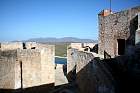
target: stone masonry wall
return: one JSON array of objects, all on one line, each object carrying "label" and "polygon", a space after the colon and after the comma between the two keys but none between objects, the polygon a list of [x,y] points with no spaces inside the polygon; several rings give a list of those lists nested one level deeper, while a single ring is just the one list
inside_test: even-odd
[{"label": "stone masonry wall", "polygon": [[[34,50],[27,49],[23,50],[18,50],[18,56],[19,62],[22,62],[22,72],[23,88],[31,87],[36,86],[42,85],[41,84],[41,56],[40,52],[41,54],[40,50]],[[19,66],[18,64],[17,67]]]},{"label": "stone masonry wall", "polygon": [[[25,88],[37,86],[47,84],[51,84],[55,82],[55,72],[54,65],[55,47],[52,45],[45,45],[45,47],[40,44],[38,44],[37,49],[26,49],[20,48],[12,50],[10,49],[6,50],[1,50],[0,53],[0,89],[17,89],[22,87]],[[21,81],[22,79],[22,83]],[[11,46],[12,48],[12,45]]]},{"label": "stone masonry wall", "polygon": [[1,45],[0,50],[10,50],[19,49],[17,48],[23,49],[23,47],[22,42],[2,42]]},{"label": "stone masonry wall", "polygon": [[136,8],[132,8],[128,10],[126,10],[105,16],[99,15],[99,54],[103,55],[105,50],[105,52],[106,52],[113,57],[116,55],[118,55],[117,39],[123,39],[127,40],[128,44],[129,45],[133,45],[133,44],[135,41],[134,30],[136,31],[135,27],[133,27],[137,24],[131,24],[132,20],[136,17],[138,12],[140,12],[140,7],[134,7]]},{"label": "stone masonry wall", "polygon": [[[66,64],[72,67],[70,68],[73,68],[75,63],[76,67],[76,83],[78,87],[79,93],[114,93],[115,91],[114,84],[114,80],[109,70],[108,71],[108,67],[102,62],[101,62],[99,58],[95,58],[92,53],[88,52],[77,51],[73,51],[73,49],[68,49],[68,51],[69,51],[67,55],[68,55],[68,59],[69,59],[70,56],[70,61],[68,60],[68,64]],[[69,68],[68,68],[68,70],[71,70]],[[69,72],[71,71],[69,71],[67,71]]]},{"label": "stone masonry wall", "polygon": [[74,53],[77,54],[77,59],[75,60],[76,62],[76,82],[78,86],[80,93],[91,93],[95,92],[95,88],[96,84],[93,77],[92,78],[92,73],[90,72],[92,72],[89,65],[91,61],[94,57],[91,53],[81,52],[82,51],[78,51]]},{"label": "stone masonry wall", "polygon": [[76,64],[77,54],[75,52],[79,50],[72,48],[69,49],[67,49],[67,73],[71,73],[69,72],[72,71],[74,68]]},{"label": "stone masonry wall", "polygon": [[[16,75],[15,70],[15,66],[17,55],[17,51],[13,50],[10,50],[6,51],[2,52],[4,51],[0,51],[0,89],[15,89],[15,73]],[[17,86],[18,88],[21,86]]]},{"label": "stone masonry wall", "polygon": [[89,64],[94,57],[92,53],[85,52],[77,51],[76,51],[75,55],[77,53],[76,66],[76,73],[77,73],[82,70],[85,66]]},{"label": "stone masonry wall", "polygon": [[55,66],[55,46],[53,45],[46,45],[46,48],[42,49],[41,52],[41,74],[42,72],[41,76],[42,80],[42,84],[48,84],[56,82],[55,81],[55,68],[54,70]]}]

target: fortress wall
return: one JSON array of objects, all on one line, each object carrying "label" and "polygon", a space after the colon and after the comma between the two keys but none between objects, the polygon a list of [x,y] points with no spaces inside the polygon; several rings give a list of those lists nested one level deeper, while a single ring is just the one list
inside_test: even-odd
[{"label": "fortress wall", "polygon": [[19,49],[17,48],[23,49],[23,45],[22,42],[2,42],[1,45],[0,49],[3,51],[6,50],[10,50]]},{"label": "fortress wall", "polygon": [[22,83],[23,87],[23,88],[34,87],[32,86],[37,86],[41,85],[41,55],[40,50],[28,49],[26,49],[22,50],[18,49],[18,54],[19,62],[22,62],[22,78],[23,82],[22,80],[23,84]]},{"label": "fortress wall", "polygon": [[[91,93],[91,91],[89,92],[88,90],[92,90],[92,93],[96,90],[95,89],[94,83],[95,85],[94,79],[92,75],[94,73],[89,73],[92,72],[92,71],[89,65],[91,61],[94,57],[91,53],[90,53],[79,51],[75,49],[72,48],[67,50],[68,51],[67,54],[67,71],[68,75],[70,75],[68,74],[72,75],[67,77],[75,77],[76,75],[76,82],[78,86],[78,88],[80,92],[81,93]],[[74,75],[75,74],[69,74],[72,72],[74,72],[74,67],[76,70],[75,76],[73,76]]]},{"label": "fortress wall", "polygon": [[55,64],[54,66],[55,47],[52,45],[46,45],[46,47],[37,46],[37,49],[30,49],[20,50],[19,48],[18,52],[19,56],[19,60],[21,60],[23,65],[22,64],[23,72],[23,87],[25,88],[29,87],[38,86],[40,85],[54,83],[55,81],[55,70],[54,68]]},{"label": "fortress wall", "polygon": [[104,31],[105,25],[104,21],[105,23],[104,18],[105,17],[99,16],[98,17],[98,22],[99,30],[98,43],[98,52],[100,55],[104,55],[104,49],[105,51],[104,44],[104,42],[105,44],[104,39],[105,41],[104,34],[105,29]]},{"label": "fortress wall", "polygon": [[133,8],[119,12],[105,16],[99,15],[99,54],[103,55],[105,50],[109,55],[111,55],[113,57],[116,55],[118,55],[118,49],[117,45],[118,47],[117,39],[123,39],[127,40],[126,44],[128,45],[132,45],[135,44],[135,35],[136,27],[134,26],[137,26],[137,18],[135,21],[135,19],[137,15],[139,11],[140,13],[140,7],[136,7],[134,8]]},{"label": "fortress wall", "polygon": [[74,68],[76,64],[77,56],[77,54],[75,52],[79,50],[71,48],[69,49],[67,49],[67,73],[70,73]]},{"label": "fortress wall", "polygon": [[[11,50],[11,48],[9,50],[9,46],[13,47],[12,44],[8,45],[8,49],[7,47],[2,51],[0,51],[0,88],[5,89],[17,89],[22,87],[25,88],[42,85],[44,84],[48,84],[56,82],[55,81],[55,73],[54,64],[55,48],[53,45],[49,45],[41,46],[38,45],[36,49],[21,49],[14,46],[12,49],[16,48],[16,50]],[[33,47],[32,45],[27,48],[29,48]]]},{"label": "fortress wall", "polygon": [[92,53],[83,52],[81,51],[77,51],[77,55],[76,64],[76,73],[77,73],[81,70],[87,65],[89,64],[94,57]]},{"label": "fortress wall", "polygon": [[[14,64],[15,65],[14,71],[15,70],[15,89],[18,89],[21,88],[22,84],[21,84],[21,70],[23,69],[21,68],[21,63],[20,62],[23,62],[19,60],[19,58],[17,57],[16,60]],[[18,55],[17,55],[18,56]]]},{"label": "fortress wall", "polygon": [[42,84],[47,84],[56,82],[55,81],[55,68],[54,70],[55,66],[55,46],[53,45],[47,45],[46,48],[42,49],[41,52],[41,72]]},{"label": "fortress wall", "polygon": [[[70,66],[71,68],[75,66],[76,64],[76,74],[75,72],[76,79],[76,83],[80,92],[81,93],[92,93],[96,92],[101,93],[114,93],[115,89],[114,91],[114,80],[110,72],[104,62],[103,62],[99,59],[94,57],[92,53],[88,52],[78,51],[73,51],[73,49],[69,49],[68,52],[68,60],[69,60],[67,65],[68,65],[68,72],[71,72],[69,71],[70,69],[69,70]],[[73,77],[72,75],[71,77]]]},{"label": "fortress wall", "polygon": [[95,92],[96,84],[95,79],[94,81],[94,76],[93,72],[91,68],[91,61],[94,57],[91,53],[81,52],[83,51],[79,51],[75,52],[77,55],[77,59],[75,60],[76,62],[76,82],[80,91],[80,93],[91,93]]},{"label": "fortress wall", "polygon": [[0,51],[0,89],[15,89],[21,87],[19,86],[15,87],[15,80],[16,82],[15,77],[15,73],[16,75],[15,70],[15,65],[17,54],[16,50],[9,50],[5,51]]}]

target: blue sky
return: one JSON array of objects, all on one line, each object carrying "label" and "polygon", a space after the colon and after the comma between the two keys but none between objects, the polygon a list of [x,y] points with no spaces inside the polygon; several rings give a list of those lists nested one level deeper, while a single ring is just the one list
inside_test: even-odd
[{"label": "blue sky", "polygon": [[[31,38],[48,37],[55,37],[59,38],[64,37],[74,37],[92,39],[98,39],[98,14],[101,10],[109,8],[109,0],[0,0],[0,41],[24,40]],[[140,0],[112,0],[112,10],[117,12],[118,11],[140,5]]]}]

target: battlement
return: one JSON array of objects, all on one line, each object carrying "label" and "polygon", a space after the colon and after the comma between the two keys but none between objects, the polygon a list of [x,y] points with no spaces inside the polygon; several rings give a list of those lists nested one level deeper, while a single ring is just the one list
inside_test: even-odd
[{"label": "battlement", "polygon": [[24,42],[26,43],[22,42],[1,42],[0,45],[0,50],[5,51],[3,50],[8,50],[21,49],[34,49],[38,48],[38,50],[41,46],[42,48],[49,45],[44,44],[40,44],[35,42]]},{"label": "battlement", "polygon": [[19,49],[17,48],[22,49],[23,49],[23,45],[22,42],[4,42],[0,43],[0,50],[10,50]]},{"label": "battlement", "polygon": [[39,49],[17,49],[18,57],[35,57],[36,55],[36,57],[40,56],[41,52],[41,50]]}]

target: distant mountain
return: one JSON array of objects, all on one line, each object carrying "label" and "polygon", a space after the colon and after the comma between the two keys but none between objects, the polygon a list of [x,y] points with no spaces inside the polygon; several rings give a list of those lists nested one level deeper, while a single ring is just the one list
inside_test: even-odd
[{"label": "distant mountain", "polygon": [[87,39],[81,39],[73,37],[66,37],[62,38],[33,38],[25,41],[28,42],[33,42],[46,43],[72,43],[70,42],[82,43],[86,42],[87,43],[97,43],[97,40]]}]

